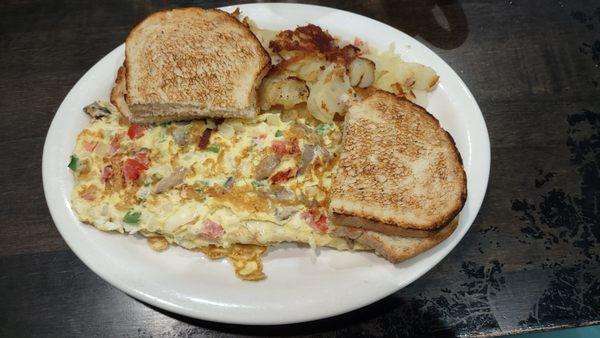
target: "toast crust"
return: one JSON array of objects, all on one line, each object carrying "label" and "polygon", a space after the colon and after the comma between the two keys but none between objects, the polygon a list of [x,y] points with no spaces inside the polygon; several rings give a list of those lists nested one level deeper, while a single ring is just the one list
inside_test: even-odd
[{"label": "toast crust", "polygon": [[126,84],[126,68],[122,65],[118,70],[114,85],[111,91],[110,98],[111,103],[117,108],[120,113],[132,123],[141,123],[135,121],[135,117],[131,113],[125,99],[127,93]]},{"label": "toast crust", "polygon": [[[441,127],[438,120],[421,107],[390,93],[378,91],[351,105],[345,119],[341,154],[331,191],[330,213],[365,219],[361,223],[369,229],[391,234],[403,234],[402,229],[426,231],[434,231],[443,227],[458,215],[466,200],[466,178],[461,157],[450,134]],[[393,227],[402,228],[394,232]]]},{"label": "toast crust", "polygon": [[145,19],[131,30],[126,40],[125,63],[125,101],[129,108],[131,122],[159,122],[207,117],[233,117],[250,118],[258,115],[257,89],[270,67],[270,58],[256,37],[248,28],[229,13],[219,10],[196,8],[182,8],[156,12]]},{"label": "toast crust", "polygon": [[449,224],[438,231],[434,236],[423,238],[396,237],[352,227],[342,226],[333,226],[330,232],[331,236],[345,237],[353,240],[360,245],[373,250],[382,257],[394,264],[396,264],[413,257],[435,246],[445,240],[454,232],[458,225],[458,219],[454,219]]},{"label": "toast crust", "polygon": [[350,216],[334,213],[330,215],[332,223],[339,226],[348,226],[377,232],[391,236],[396,236],[420,238],[425,238],[435,236],[440,230],[422,230],[398,227],[398,226],[386,224],[378,221],[354,216]]}]

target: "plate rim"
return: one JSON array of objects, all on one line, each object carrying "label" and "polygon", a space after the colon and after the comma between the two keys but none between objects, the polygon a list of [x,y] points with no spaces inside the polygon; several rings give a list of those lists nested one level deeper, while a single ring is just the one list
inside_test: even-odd
[{"label": "plate rim", "polygon": [[269,6],[280,7],[300,7],[340,12],[345,16],[357,16],[374,24],[382,25],[394,31],[413,45],[417,45],[431,52],[442,64],[446,66],[458,82],[467,99],[472,105],[481,121],[477,121],[483,127],[479,131],[483,136],[483,158],[479,158],[477,162],[483,162],[483,171],[480,176],[484,183],[480,198],[473,201],[474,217],[457,240],[448,245],[447,250],[443,255],[424,270],[411,276],[391,290],[379,294],[364,302],[356,302],[351,306],[344,307],[326,314],[313,315],[307,314],[293,316],[296,318],[284,320],[255,320],[246,320],[230,316],[226,318],[206,312],[201,313],[160,298],[128,285],[115,276],[105,274],[72,243],[67,239],[69,236],[64,228],[58,225],[60,220],[64,215],[59,215],[51,199],[52,188],[49,183],[50,177],[49,167],[51,140],[49,140],[52,131],[57,128],[56,114],[62,110],[76,86],[89,76],[102,60],[119,51],[125,44],[120,45],[105,55],[90,68],[85,73],[71,88],[61,103],[55,114],[49,127],[44,144],[42,162],[42,176],[45,199],[53,221],[61,236],[76,256],[97,275],[120,290],[133,297],[147,303],[172,312],[194,318],[230,324],[271,325],[289,324],[316,320],[335,316],[361,308],[384,298],[411,284],[440,263],[462,240],[471,227],[480,210],[488,188],[491,162],[491,151],[488,131],[482,112],[473,95],[461,78],[440,56],[422,43],[394,27],[360,14],[335,8],[317,5],[294,3],[255,3],[226,6],[216,8],[229,11],[239,8],[243,12],[244,8]]}]

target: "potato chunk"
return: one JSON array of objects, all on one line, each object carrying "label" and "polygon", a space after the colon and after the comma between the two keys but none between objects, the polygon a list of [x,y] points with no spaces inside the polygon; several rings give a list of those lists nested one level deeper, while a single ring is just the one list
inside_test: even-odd
[{"label": "potato chunk", "polygon": [[285,77],[273,76],[265,79],[261,85],[259,95],[260,108],[263,110],[267,110],[274,106],[280,105],[285,109],[291,109],[296,105],[307,101],[309,94],[309,90],[304,80],[294,77]]}]

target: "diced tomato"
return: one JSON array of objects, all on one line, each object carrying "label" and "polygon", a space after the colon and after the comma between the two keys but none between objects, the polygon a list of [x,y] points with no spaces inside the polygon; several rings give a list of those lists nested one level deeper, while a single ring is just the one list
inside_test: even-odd
[{"label": "diced tomato", "polygon": [[287,153],[286,144],[287,146],[287,141],[283,140],[281,141],[274,141],[272,144],[272,148],[276,155],[277,154],[278,156],[282,156],[286,154]]},{"label": "diced tomato", "polygon": [[109,154],[113,154],[117,152],[120,148],[120,139],[119,135],[115,135],[112,139],[111,142]]},{"label": "diced tomato", "polygon": [[252,139],[259,140],[263,140],[265,139],[267,135],[265,134],[260,134],[252,137],[254,138]]},{"label": "diced tomato", "polygon": [[272,145],[272,149],[275,153],[277,155],[281,157],[287,154],[291,155],[300,154],[301,150],[297,139],[291,141],[285,140],[279,140],[273,141]]},{"label": "diced tomato", "polygon": [[112,177],[113,173],[113,169],[111,165],[108,165],[104,167],[102,173],[102,178],[103,182],[106,182]]},{"label": "diced tomato", "polygon": [[290,142],[290,147],[288,152],[290,155],[299,154],[301,153],[301,149],[300,149],[298,140],[296,139],[294,139],[294,140]]},{"label": "diced tomato", "polygon": [[136,159],[140,161],[140,162],[148,167],[149,162],[148,153],[149,150],[145,148],[142,148],[136,155]]},{"label": "diced tomato", "polygon": [[209,219],[207,219],[202,222],[203,227],[200,232],[200,235],[209,239],[214,240],[218,239],[223,235],[224,231],[223,227],[221,226],[216,222]]},{"label": "diced tomato", "polygon": [[301,217],[314,229],[319,233],[323,234],[327,232],[328,228],[328,220],[326,214],[322,213],[315,209],[311,209],[310,212],[305,212],[301,213]]},{"label": "diced tomato", "polygon": [[313,218],[313,223],[312,221],[310,225],[318,232],[322,234],[326,233],[328,229],[328,220],[326,215],[325,214],[321,214],[317,219]]},{"label": "diced tomato", "polygon": [[276,173],[272,176],[270,178],[271,183],[274,184],[285,182],[290,179],[296,176],[297,169],[294,169],[290,168],[290,169],[283,171],[282,171]]},{"label": "diced tomato", "polygon": [[131,124],[128,130],[128,135],[131,140],[136,139],[141,137],[144,135],[145,131],[146,128],[144,126],[136,124]]},{"label": "diced tomato", "polygon": [[148,165],[144,163],[137,159],[130,159],[125,160],[123,167],[123,174],[126,180],[130,181],[134,181],[138,179],[141,173],[148,168]]},{"label": "diced tomato", "polygon": [[92,201],[95,200],[96,197],[94,192],[89,192],[81,195],[82,198],[88,201]]},{"label": "diced tomato", "polygon": [[86,151],[91,152],[93,152],[96,148],[98,146],[98,142],[90,142],[84,141],[83,143],[83,147]]}]

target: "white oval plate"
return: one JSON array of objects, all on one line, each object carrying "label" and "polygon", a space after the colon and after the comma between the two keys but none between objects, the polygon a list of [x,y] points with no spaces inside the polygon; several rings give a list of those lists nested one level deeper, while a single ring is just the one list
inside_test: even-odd
[{"label": "white oval plate", "polygon": [[132,296],[158,307],[187,316],[220,322],[246,324],[282,324],[314,320],[344,313],[367,305],[395,292],[417,279],[433,267],[455,247],[468,230],[478,212],[487,187],[490,164],[489,140],[485,123],[475,99],[456,73],[438,56],[413,38],[387,25],[353,13],[324,7],[294,4],[250,4],[223,8],[228,11],[238,8],[264,28],[287,29],[311,22],[350,42],[357,36],[380,49],[385,49],[394,41],[398,53],[405,59],[431,66],[438,72],[441,80],[435,91],[430,95],[428,109],[453,136],[462,156],[468,179],[468,198],[461,214],[459,227],[446,241],[423,254],[397,265],[393,265],[371,253],[355,253],[321,249],[316,256],[308,249],[287,245],[271,249],[264,259],[264,270],[269,278],[260,282],[244,282],[236,278],[230,264],[225,261],[211,261],[201,254],[174,247],[162,253],[155,253],[142,238],[102,232],[79,222],[69,205],[73,178],[67,166],[77,135],[88,123],[88,118],[82,111],[82,107],[98,99],[107,99],[117,71],[123,60],[124,44],[104,57],[85,74],[71,90],[59,108],[48,131],[43,154],[43,183],[47,202],[55,224],[68,245],[87,266],[108,282]]}]

